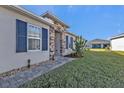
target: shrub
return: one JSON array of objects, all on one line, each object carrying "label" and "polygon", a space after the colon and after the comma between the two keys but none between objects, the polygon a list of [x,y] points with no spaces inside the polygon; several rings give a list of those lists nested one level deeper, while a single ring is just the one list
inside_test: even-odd
[{"label": "shrub", "polygon": [[87,40],[86,40],[80,36],[78,36],[75,41],[75,47],[74,51],[76,51],[76,56],[81,57],[82,57],[85,50],[85,47]]}]

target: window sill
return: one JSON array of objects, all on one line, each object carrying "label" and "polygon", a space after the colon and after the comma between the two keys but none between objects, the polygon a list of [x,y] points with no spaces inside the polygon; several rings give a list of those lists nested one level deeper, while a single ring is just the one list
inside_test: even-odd
[{"label": "window sill", "polygon": [[29,50],[26,52],[41,52],[41,50]]},{"label": "window sill", "polygon": [[29,50],[26,52],[49,52],[49,50],[43,50],[45,51],[41,50]]}]

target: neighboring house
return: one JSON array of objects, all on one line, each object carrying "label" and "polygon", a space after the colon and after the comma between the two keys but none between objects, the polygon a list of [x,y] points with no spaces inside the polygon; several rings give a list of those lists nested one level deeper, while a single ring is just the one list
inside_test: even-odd
[{"label": "neighboring house", "polygon": [[86,47],[91,48],[105,48],[109,46],[110,46],[110,41],[108,40],[99,39],[95,39],[90,41],[86,44]]},{"label": "neighboring house", "polygon": [[[76,37],[75,35],[71,35],[73,34],[66,31],[70,27],[56,17],[55,16],[48,13],[43,14],[45,15],[39,16],[34,14],[18,6],[0,6],[0,73],[6,72],[11,70],[27,66],[29,58],[31,60],[31,64],[35,64],[52,59],[53,55],[58,55],[63,56],[69,53],[66,51],[70,50],[72,50],[68,52],[71,53],[74,51],[70,48],[74,47],[74,41]],[[70,46],[68,49],[67,46]]]},{"label": "neighboring house", "polygon": [[124,33],[117,35],[112,37],[111,40],[111,50],[116,51],[124,51]]}]

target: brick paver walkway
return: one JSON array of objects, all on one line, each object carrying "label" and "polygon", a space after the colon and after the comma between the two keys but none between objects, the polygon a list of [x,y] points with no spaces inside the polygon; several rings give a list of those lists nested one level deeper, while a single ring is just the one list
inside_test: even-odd
[{"label": "brick paver walkway", "polygon": [[61,57],[57,57],[55,61],[56,62],[50,62],[50,61],[46,64],[42,64],[39,66],[35,68],[33,68],[29,70],[21,72],[16,73],[16,74],[9,77],[7,77],[0,79],[0,87],[3,88],[14,88],[18,87],[23,84],[30,80],[31,80],[43,74],[52,70],[65,64],[66,63],[70,62],[71,61],[75,59],[73,58]]}]

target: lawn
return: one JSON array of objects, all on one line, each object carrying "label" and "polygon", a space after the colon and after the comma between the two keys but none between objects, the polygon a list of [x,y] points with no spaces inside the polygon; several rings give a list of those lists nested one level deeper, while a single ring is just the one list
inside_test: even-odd
[{"label": "lawn", "polygon": [[115,52],[99,51],[89,51],[87,52],[86,52],[84,57],[75,61],[68,63],[61,67],[54,70],[39,77],[33,80],[28,82],[20,87],[27,87],[31,88],[46,87],[44,88],[54,87],[59,88],[57,87],[64,88],[68,88],[72,87],[77,88],[96,88],[102,87],[100,88],[108,87],[106,88],[115,87],[124,87],[124,55],[121,55]]}]

